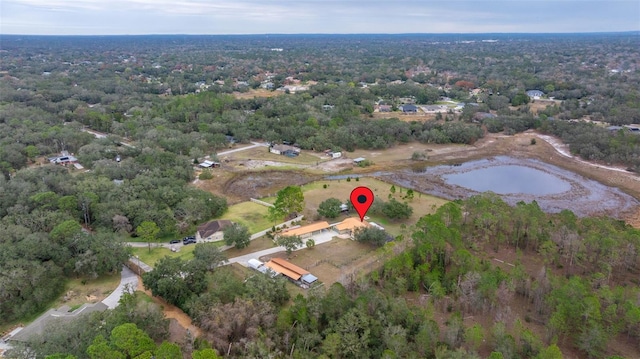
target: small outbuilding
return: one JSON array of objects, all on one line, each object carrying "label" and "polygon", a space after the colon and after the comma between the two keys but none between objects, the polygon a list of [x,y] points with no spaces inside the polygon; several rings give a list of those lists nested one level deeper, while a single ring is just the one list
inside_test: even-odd
[{"label": "small outbuilding", "polygon": [[199,167],[204,168],[220,167],[220,163],[218,162],[207,160],[206,160],[199,164]]},{"label": "small outbuilding", "polygon": [[309,285],[317,281],[319,279],[306,270],[292,263],[280,258],[274,258],[265,264],[266,267],[277,273],[281,274],[289,279],[294,282],[300,285]]},{"label": "small outbuilding", "polygon": [[301,278],[302,282],[306,284],[312,284],[318,280],[318,278],[313,275],[314,274],[309,273],[304,275]]}]

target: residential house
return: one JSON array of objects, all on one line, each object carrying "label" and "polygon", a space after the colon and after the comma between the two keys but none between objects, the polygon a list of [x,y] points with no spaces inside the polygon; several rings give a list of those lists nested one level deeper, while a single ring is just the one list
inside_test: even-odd
[{"label": "residential house", "polygon": [[418,107],[412,104],[407,104],[400,106],[400,110],[401,109],[403,113],[408,114],[414,114],[418,112]]},{"label": "residential house", "polygon": [[526,95],[530,97],[530,99],[540,99],[543,95],[544,97],[544,92],[543,92],[539,90],[528,90],[527,92],[526,90]]},{"label": "residential house", "polygon": [[278,236],[300,236],[301,239],[309,239],[314,235],[319,234],[325,232],[330,229],[329,223],[325,221],[322,221],[303,226],[297,227],[282,231]]},{"label": "residential house", "polygon": [[365,228],[370,226],[369,222],[365,221],[361,221],[359,218],[353,217],[349,217],[339,223],[334,227],[339,234],[344,235],[349,235],[349,237],[353,239],[355,234],[356,229],[361,228]]},{"label": "residential house", "polygon": [[204,223],[197,227],[196,237],[196,241],[200,243],[203,242],[214,242],[223,240],[224,236],[223,232],[224,228],[231,226],[232,222],[228,220],[215,220]]},{"label": "residential house", "polygon": [[60,156],[48,158],[51,163],[64,165],[77,163],[77,158],[70,154],[66,151],[62,151],[60,155]]},{"label": "residential house", "polygon": [[429,113],[436,113],[441,112],[445,112],[450,108],[446,105],[426,105],[424,106],[420,106],[423,111]]},{"label": "residential house", "polygon": [[391,112],[392,108],[390,105],[379,105],[378,107],[378,111],[381,112]]},{"label": "residential house", "polygon": [[494,114],[486,112],[476,112],[473,116],[473,121],[476,122],[482,121],[482,120],[491,118],[495,118],[498,117]]},{"label": "residential house", "polygon": [[297,147],[289,145],[274,145],[269,148],[270,152],[275,154],[284,155],[290,157],[295,157],[299,155],[301,150]]}]

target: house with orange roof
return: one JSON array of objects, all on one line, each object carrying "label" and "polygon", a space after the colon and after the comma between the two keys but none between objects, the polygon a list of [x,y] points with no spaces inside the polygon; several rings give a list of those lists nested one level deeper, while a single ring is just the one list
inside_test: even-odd
[{"label": "house with orange roof", "polygon": [[353,217],[349,217],[341,222],[334,226],[335,230],[340,234],[346,234],[353,238],[354,238],[355,230],[358,228],[365,228],[370,226],[369,222],[365,221],[361,221],[359,218]]},{"label": "house with orange roof", "polygon": [[303,240],[311,237],[316,234],[319,234],[328,230],[330,230],[330,224],[325,221],[321,221],[323,222],[318,222],[303,226],[292,228],[284,231],[279,234],[281,236],[300,236]]}]

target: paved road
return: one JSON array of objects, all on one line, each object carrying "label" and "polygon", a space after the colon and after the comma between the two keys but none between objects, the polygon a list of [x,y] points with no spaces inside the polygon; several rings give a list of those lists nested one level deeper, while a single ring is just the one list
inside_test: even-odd
[{"label": "paved road", "polygon": [[[227,264],[238,263],[246,267],[248,266],[247,261],[253,258],[257,259],[263,256],[287,250],[284,247],[280,246],[279,247],[275,247],[232,258],[228,259]],[[335,231],[327,231],[320,234],[312,236],[316,245],[317,245],[331,241],[334,237],[338,235]],[[296,251],[306,248],[306,244],[304,244],[296,249]]]},{"label": "paved road", "polygon": [[123,296],[124,290],[127,285],[131,286],[131,289],[135,290],[138,285],[138,278],[135,273],[125,266],[124,265],[121,274],[121,281],[117,288],[106,298],[102,302],[108,306],[108,308],[112,309],[118,306],[120,298]]},{"label": "paved road", "polygon": [[259,147],[268,147],[268,144],[266,143],[250,142],[253,144],[249,146],[236,149],[229,150],[217,153],[218,158],[220,156],[226,155],[237,152],[254,148]]},{"label": "paved road", "polygon": [[[89,133],[93,135],[97,138],[100,139],[105,138],[111,134],[101,132],[86,128],[83,128],[82,131],[85,132]],[[121,141],[120,144],[131,148],[135,148],[136,147],[127,142]]]}]

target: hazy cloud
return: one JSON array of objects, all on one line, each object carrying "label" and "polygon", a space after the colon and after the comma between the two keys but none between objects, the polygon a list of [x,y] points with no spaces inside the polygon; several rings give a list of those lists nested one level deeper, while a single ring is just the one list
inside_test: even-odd
[{"label": "hazy cloud", "polygon": [[559,32],[626,31],[640,29],[640,2],[636,0],[593,1],[585,0],[548,0],[458,1],[300,0],[109,0],[1,0],[0,5],[0,33],[41,34],[148,34],[152,33],[175,34],[325,33],[360,33],[527,32]]}]

